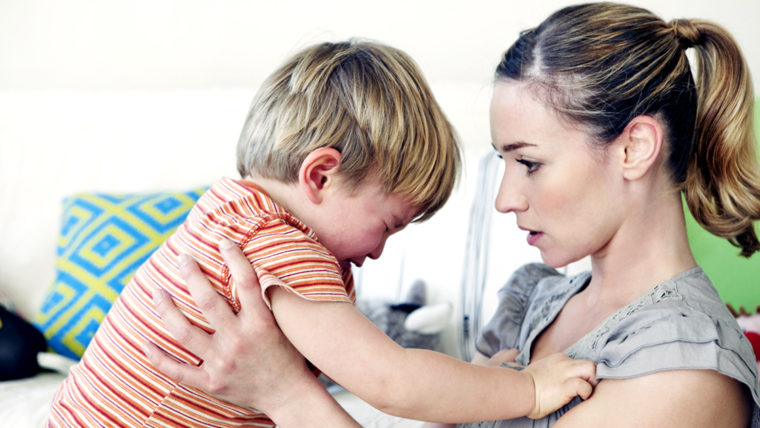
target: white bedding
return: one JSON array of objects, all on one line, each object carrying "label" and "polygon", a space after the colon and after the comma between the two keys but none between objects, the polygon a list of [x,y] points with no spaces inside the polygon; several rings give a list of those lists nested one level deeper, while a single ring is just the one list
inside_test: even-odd
[{"label": "white bedding", "polygon": [[39,374],[35,377],[18,380],[0,382],[0,427],[31,428],[41,427],[46,419],[49,403],[59,384],[66,376],[62,374],[53,372]]},{"label": "white bedding", "polygon": [[[43,426],[47,416],[48,404],[60,383],[66,375],[54,372],[46,372],[30,378],[20,380],[0,382],[0,427],[17,428],[37,428]],[[363,427],[371,428],[414,427],[420,427],[422,422],[403,419],[384,414],[349,392],[341,391],[334,395],[339,402],[357,421]]]}]

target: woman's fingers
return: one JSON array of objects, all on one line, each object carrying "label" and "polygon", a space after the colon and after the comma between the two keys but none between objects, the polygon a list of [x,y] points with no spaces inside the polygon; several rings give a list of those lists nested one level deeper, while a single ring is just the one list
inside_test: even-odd
[{"label": "woman's fingers", "polygon": [[260,284],[250,262],[246,257],[242,250],[231,241],[226,239],[222,239],[219,245],[220,251],[225,262],[228,265],[232,279],[237,284],[238,290],[238,299],[240,300],[241,312],[255,312],[262,310],[269,314],[270,312],[261,298],[261,294]]},{"label": "woman's fingers", "polygon": [[290,395],[293,391],[292,385],[302,383],[305,379],[314,379],[301,356],[279,329],[271,312],[262,301],[258,279],[250,263],[240,249],[231,242],[223,241],[220,245],[220,251],[229,268],[232,280],[236,283],[242,310],[236,314],[224,298],[217,291],[194,260],[188,256],[182,256],[179,264],[180,272],[193,298],[214,331],[212,335],[190,323],[165,292],[158,290],[154,293],[156,300],[154,304],[166,327],[182,346],[202,359],[202,363],[198,367],[178,362],[152,344],[145,344],[144,349],[151,362],[157,369],[176,381],[198,388],[230,402],[245,406],[275,408],[281,404],[271,400]]},{"label": "woman's fingers", "polygon": [[175,305],[167,293],[160,289],[153,290],[153,303],[162,321],[167,329],[176,340],[194,352],[202,351],[210,346],[211,342],[211,336],[204,331],[191,324],[185,316]]},{"label": "woman's fingers", "polygon": [[240,302],[241,309],[237,315],[242,330],[259,337],[276,338],[280,341],[282,335],[271,312],[262,299],[261,288],[258,278],[250,262],[240,248],[230,241],[223,239],[220,243],[220,249],[223,259],[229,268],[232,279],[237,286],[238,298]]},{"label": "woman's fingers", "polygon": [[209,322],[213,326],[225,325],[234,322],[236,318],[232,309],[222,296],[212,287],[194,259],[188,255],[182,254],[179,258],[179,268],[189,290],[198,307]]},{"label": "woman's fingers", "polygon": [[145,342],[142,347],[144,353],[155,368],[175,381],[186,384],[191,386],[204,384],[197,382],[199,377],[204,377],[203,373],[195,366],[178,362],[153,344],[149,342]]}]

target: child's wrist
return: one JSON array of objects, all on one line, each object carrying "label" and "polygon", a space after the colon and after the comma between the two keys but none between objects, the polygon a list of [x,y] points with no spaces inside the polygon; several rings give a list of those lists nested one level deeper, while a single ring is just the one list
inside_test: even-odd
[{"label": "child's wrist", "polygon": [[269,418],[273,420],[277,425],[282,427],[301,426],[308,416],[303,414],[305,410],[311,407],[309,398],[318,392],[309,385],[309,382],[300,382],[290,385],[286,395],[280,395],[274,394],[271,401],[262,404],[263,407],[258,410],[265,412]]},{"label": "child's wrist", "polygon": [[328,426],[340,428],[353,428],[359,426],[342,408],[317,380],[313,375],[309,381],[292,384],[290,398],[282,397],[279,402],[274,404],[267,414],[279,427]]},{"label": "child's wrist", "polygon": [[529,370],[523,370],[519,373],[525,377],[525,385],[526,397],[529,397],[528,404],[528,412],[526,412],[526,416],[531,419],[537,419],[541,417],[540,403],[538,393],[538,389],[534,378]]}]

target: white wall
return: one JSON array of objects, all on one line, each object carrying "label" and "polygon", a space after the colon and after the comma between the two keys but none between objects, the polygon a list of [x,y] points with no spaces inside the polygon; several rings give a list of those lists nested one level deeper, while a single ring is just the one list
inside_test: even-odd
[{"label": "white wall", "polygon": [[[467,146],[468,166],[459,193],[437,218],[424,225],[411,228],[388,245],[389,263],[406,260],[401,272],[376,265],[364,274],[388,289],[376,292],[396,298],[402,285],[423,274],[447,300],[457,298],[464,239],[477,157],[490,149],[487,116],[489,89],[493,69],[501,54],[522,30],[535,25],[554,9],[573,2],[566,0],[539,0],[518,3],[505,0],[387,0],[374,3],[344,0],[307,1],[197,0],[0,0],[0,286],[26,313],[34,313],[53,274],[52,266],[61,197],[82,190],[133,191],[157,188],[177,188],[208,183],[223,175],[234,176],[234,147],[249,102],[260,81],[290,53],[312,42],[360,36],[388,43],[407,51],[419,62],[439,100]],[[756,77],[760,70],[760,3],[756,0],[642,0],[637,3],[665,17],[707,17],[729,27],[742,47]],[[518,238],[502,258],[514,261],[537,257]],[[498,239],[513,239],[505,231]]]},{"label": "white wall", "polygon": [[[204,0],[136,0],[124,1],[64,0],[2,0],[0,4],[0,88],[157,89],[196,87],[240,86],[253,87],[290,51],[316,40],[363,36],[377,39],[404,48],[419,61],[432,80],[487,80],[499,55],[516,36],[519,30],[535,25],[550,12],[572,0],[539,0],[528,3],[503,0],[452,1],[448,0],[389,0],[371,3],[352,0],[296,1]],[[636,4],[649,8],[666,19],[681,17],[709,18],[728,27],[745,49],[753,70],[760,68],[760,24],[760,2],[753,0],[639,0]]]}]

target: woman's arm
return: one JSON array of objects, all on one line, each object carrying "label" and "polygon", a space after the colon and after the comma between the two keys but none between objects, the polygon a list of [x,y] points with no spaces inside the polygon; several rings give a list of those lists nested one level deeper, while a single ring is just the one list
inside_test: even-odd
[{"label": "woman's arm", "polygon": [[357,423],[344,411],[307,368],[302,356],[295,350],[278,328],[270,312],[261,299],[258,281],[248,262],[240,250],[222,248],[222,254],[238,284],[242,309],[237,315],[209,283],[195,262],[186,258],[180,269],[193,297],[211,325],[220,328],[213,334],[208,334],[191,324],[164,293],[157,290],[154,294],[154,303],[169,331],[192,352],[202,358],[203,363],[197,367],[179,363],[150,343],[145,345],[146,354],[156,368],[177,381],[206,391],[231,402],[263,411],[281,427],[321,426],[358,427]]},{"label": "woman's arm", "polygon": [[613,425],[617,427],[672,427],[676,426],[709,428],[717,426],[743,428],[748,426],[752,404],[746,389],[737,381],[711,370],[671,370],[629,379],[607,379],[600,381],[591,398],[574,407],[560,419],[554,426],[558,428],[577,427],[604,427]]}]

